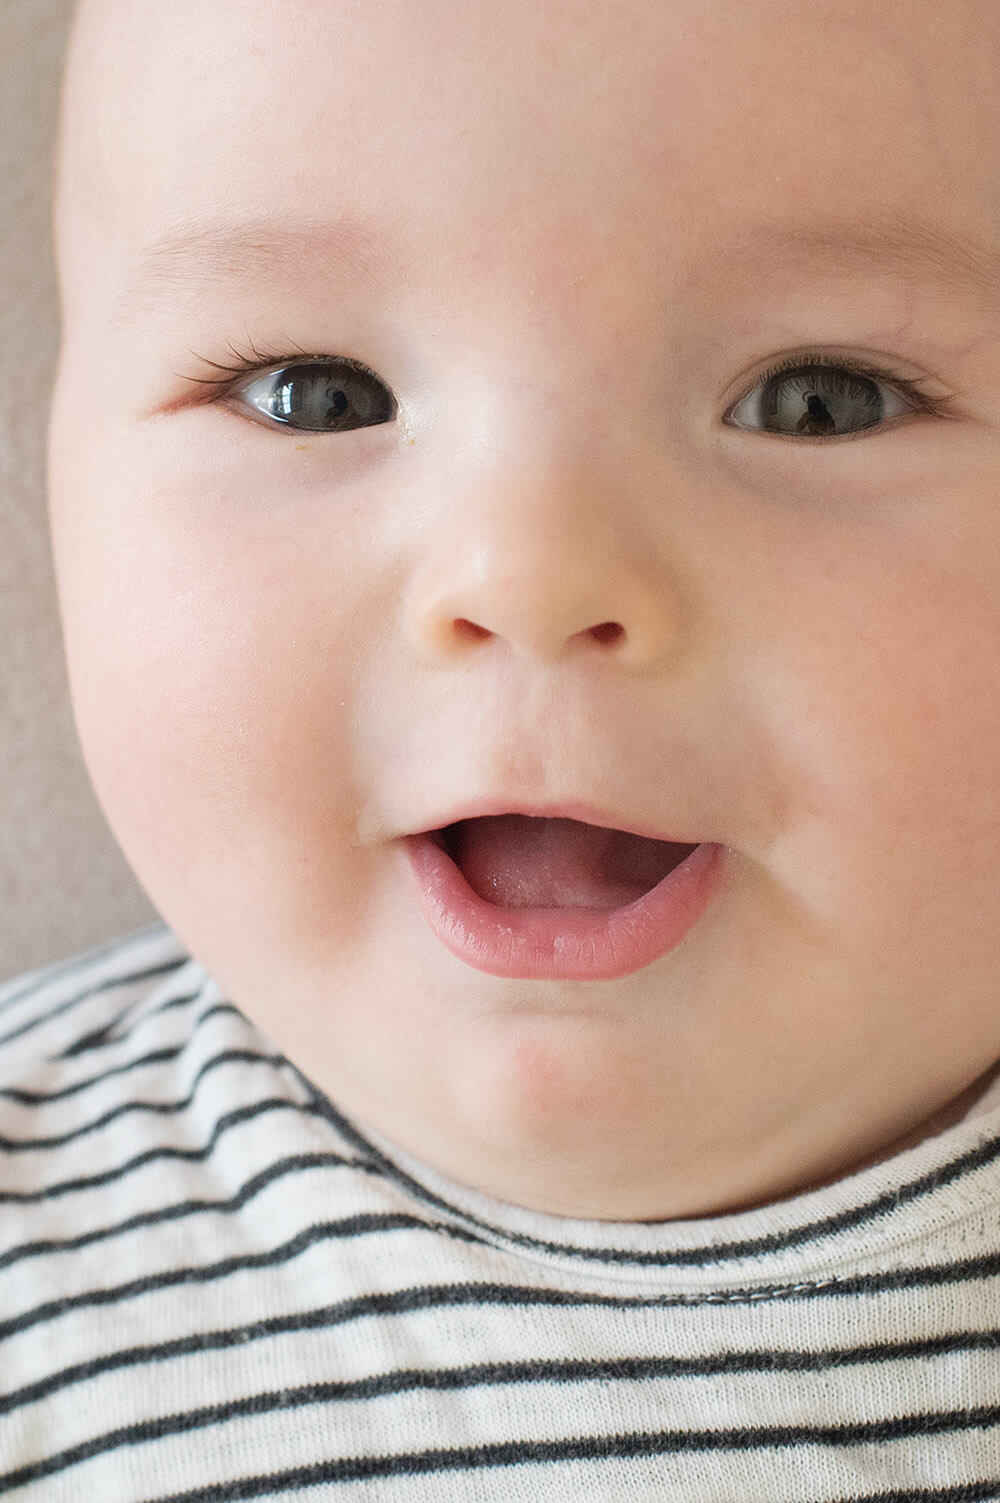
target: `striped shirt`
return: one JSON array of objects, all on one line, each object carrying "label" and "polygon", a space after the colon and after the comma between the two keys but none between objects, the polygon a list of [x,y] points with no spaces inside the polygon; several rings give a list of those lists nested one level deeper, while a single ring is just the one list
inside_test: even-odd
[{"label": "striped shirt", "polygon": [[256,1031],[162,926],[0,989],[0,1495],[12,1503],[206,1503],[234,1499],[384,1499],[388,1503],[508,1503],[512,1500],[675,1500],[679,1503],[963,1503],[1000,1498],[1000,1089],[994,1088],[962,1123],[910,1150],[826,1188],[749,1212],[689,1222],[621,1224],[565,1219],[505,1206],[446,1181],[351,1122]]}]

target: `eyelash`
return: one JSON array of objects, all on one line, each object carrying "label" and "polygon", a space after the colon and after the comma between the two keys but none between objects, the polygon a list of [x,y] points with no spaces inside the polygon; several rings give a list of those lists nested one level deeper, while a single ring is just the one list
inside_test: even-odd
[{"label": "eyelash", "polygon": [[[913,404],[915,410],[928,415],[943,417],[951,415],[953,398],[949,396],[934,396],[921,389],[927,378],[918,379],[896,376],[887,371],[851,357],[839,359],[825,353],[808,351],[785,357],[756,375],[751,385],[744,388],[731,407],[736,407],[750,394],[780,376],[797,371],[821,369],[864,378],[892,388]],[[818,440],[824,442],[844,442],[843,438]]]},{"label": "eyelash", "polygon": [[361,362],[344,357],[311,353],[296,347],[293,355],[287,350],[279,353],[259,349],[250,341],[250,352],[242,351],[227,341],[227,347],[237,363],[230,365],[211,360],[193,351],[189,352],[204,365],[224,373],[215,377],[183,376],[189,382],[216,389],[214,394],[206,393],[202,400],[207,402],[220,400],[236,388],[241,377],[299,361],[306,362],[318,362],[335,359],[338,363],[375,375],[370,369]]},{"label": "eyelash", "polygon": [[[785,374],[808,369],[832,370],[860,377],[892,387],[913,405],[915,411],[937,417],[951,416],[953,400],[950,396],[933,396],[922,389],[924,380],[895,376],[882,369],[851,358],[840,360],[821,352],[804,351],[781,359],[758,374],[732,406],[737,406],[752,392]],[[250,340],[248,352],[226,343],[235,361],[232,365],[214,361],[190,351],[202,364],[223,373],[213,377],[185,376],[187,380],[215,391],[211,395],[207,391],[202,400],[207,402],[220,400],[235,390],[244,376],[301,360],[306,362],[328,360],[335,357],[295,348],[295,353],[261,350]],[[361,362],[338,356],[337,361],[373,375],[377,375]],[[843,438],[819,440],[821,442],[842,442]]]}]

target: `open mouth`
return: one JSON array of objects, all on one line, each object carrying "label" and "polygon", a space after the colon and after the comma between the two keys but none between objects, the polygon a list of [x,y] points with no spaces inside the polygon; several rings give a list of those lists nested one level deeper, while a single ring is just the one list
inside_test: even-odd
[{"label": "open mouth", "polygon": [[697,849],[696,845],[658,840],[566,818],[547,818],[514,813],[465,819],[428,834],[430,839],[452,859],[475,894],[486,903],[506,909],[569,909],[614,910],[641,899]]},{"label": "open mouth", "polygon": [[695,845],[651,838],[573,818],[504,813],[459,819],[441,828],[407,836],[404,845],[417,904],[433,934],[455,957],[473,968],[498,977],[572,981],[614,980],[634,973],[671,952],[695,926],[720,885],[724,871],[724,847],[708,841]]}]

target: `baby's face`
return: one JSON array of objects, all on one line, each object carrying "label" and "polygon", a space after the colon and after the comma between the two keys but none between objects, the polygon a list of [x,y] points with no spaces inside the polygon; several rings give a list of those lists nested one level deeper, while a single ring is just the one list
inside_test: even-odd
[{"label": "baby's face", "polygon": [[[85,0],[70,79],[59,231],[67,329],[52,426],[51,489],[56,555],[78,724],[97,791],[126,853],[165,917],[261,1029],[349,1112],[448,1173],[511,1200],[558,1212],[634,1219],[699,1215],[789,1195],[953,1119],[1000,1053],[1000,219],[996,118],[1000,17],[992,0],[803,6],[798,0],[664,0],[346,5]],[[609,825],[699,849],[633,925],[616,910],[663,875],[622,869],[623,896],[605,898],[601,863],[574,890],[572,824],[549,825],[553,868],[510,844],[508,813]],[[436,844],[406,838],[461,822],[450,848],[487,901],[475,904]],[[438,908],[421,861],[452,874]]]}]

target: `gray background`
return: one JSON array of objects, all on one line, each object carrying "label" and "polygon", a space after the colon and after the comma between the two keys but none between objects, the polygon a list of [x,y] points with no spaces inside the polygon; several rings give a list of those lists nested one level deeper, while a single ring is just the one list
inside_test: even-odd
[{"label": "gray background", "polygon": [[111,837],[89,786],[76,744],[68,698],[47,536],[44,494],[44,443],[48,401],[57,344],[57,316],[49,235],[50,165],[61,66],[71,9],[70,0],[0,0],[3,39],[0,55],[0,585],[0,982],[148,923],[155,915]]}]

